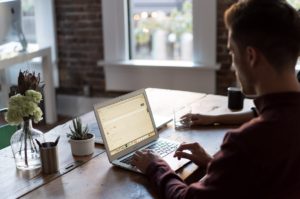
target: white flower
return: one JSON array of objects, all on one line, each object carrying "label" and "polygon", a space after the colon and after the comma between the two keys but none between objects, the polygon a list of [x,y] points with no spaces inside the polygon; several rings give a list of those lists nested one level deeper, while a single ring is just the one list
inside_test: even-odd
[{"label": "white flower", "polygon": [[25,96],[19,94],[12,96],[9,100],[9,104],[8,111],[5,118],[8,123],[12,125],[17,125],[19,124],[24,120],[22,119],[27,117],[32,118],[35,123],[37,123],[43,119],[42,115],[43,115],[42,111],[38,105],[42,99],[42,95],[38,92],[33,90],[30,90],[26,91]]},{"label": "white flower", "polygon": [[31,100],[38,104],[39,104],[42,99],[42,97],[41,93],[34,90],[28,90],[25,92],[25,96],[29,97]]}]

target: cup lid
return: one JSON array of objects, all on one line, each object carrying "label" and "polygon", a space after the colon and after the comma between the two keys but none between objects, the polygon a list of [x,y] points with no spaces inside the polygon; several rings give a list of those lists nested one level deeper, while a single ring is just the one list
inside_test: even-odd
[{"label": "cup lid", "polygon": [[234,91],[238,92],[242,90],[241,88],[237,87],[228,87],[227,90],[230,91]]}]

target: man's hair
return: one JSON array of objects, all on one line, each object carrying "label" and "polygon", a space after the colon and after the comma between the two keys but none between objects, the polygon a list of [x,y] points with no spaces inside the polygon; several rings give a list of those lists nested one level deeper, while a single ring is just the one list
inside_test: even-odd
[{"label": "man's hair", "polygon": [[285,66],[289,65],[293,66],[295,65],[300,52],[300,14],[284,0],[241,0],[233,5],[225,12],[224,18],[226,26],[231,32],[233,40],[238,44],[238,48],[241,50],[248,46],[258,49],[275,68],[277,71],[281,71]]}]

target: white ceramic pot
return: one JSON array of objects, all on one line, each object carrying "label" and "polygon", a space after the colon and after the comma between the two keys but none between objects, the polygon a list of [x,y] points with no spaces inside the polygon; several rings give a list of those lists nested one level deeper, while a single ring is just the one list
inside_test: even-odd
[{"label": "white ceramic pot", "polygon": [[93,136],[91,138],[84,140],[76,140],[70,139],[69,142],[70,140],[72,154],[76,156],[84,156],[92,154],[94,152],[94,148],[95,142],[94,143],[95,138],[94,134],[90,134]]}]

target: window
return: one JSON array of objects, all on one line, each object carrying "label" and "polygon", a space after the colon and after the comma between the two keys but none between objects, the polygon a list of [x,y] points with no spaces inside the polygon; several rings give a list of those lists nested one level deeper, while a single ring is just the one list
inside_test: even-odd
[{"label": "window", "polygon": [[[130,91],[148,87],[175,89],[211,93],[215,93],[216,83],[216,70],[220,67],[216,62],[216,48],[217,0],[111,0],[102,0],[103,37],[104,39],[104,59],[98,62],[99,66],[104,66],[106,81],[106,90],[125,91]],[[190,33],[189,40],[191,43],[177,47],[172,46],[176,40],[178,45],[179,36],[174,39],[174,34],[165,30],[150,28],[157,33],[153,33],[149,29],[144,29],[144,33],[150,33],[145,40],[137,41],[134,35],[138,24],[134,20],[143,18],[152,19],[158,17],[160,11],[167,19],[171,17],[171,11],[176,12],[180,15],[190,15],[190,30],[186,29],[186,33]],[[156,36],[155,34],[167,35],[167,36],[158,38],[166,41],[159,44],[162,49],[153,45]],[[191,52],[187,56],[181,52],[181,48],[190,46]],[[153,51],[157,49],[164,53],[159,54]],[[167,24],[165,19],[163,24]],[[167,34],[171,35],[169,39]],[[141,62],[137,59],[143,59]]]},{"label": "window", "polygon": [[193,61],[193,36],[192,13],[192,0],[162,0],[158,1],[148,0],[129,0],[129,19],[130,27],[129,31],[130,37],[130,57],[133,59],[169,60],[184,60]]},{"label": "window", "polygon": [[[134,22],[134,17],[136,20],[142,17],[142,13],[145,18],[153,19],[153,16],[158,17],[159,10],[165,10],[165,16],[170,18],[172,10],[177,10],[177,15],[186,15],[190,17],[189,23],[190,25],[185,28],[185,33],[191,33],[188,40],[190,40],[191,44],[181,45],[179,48],[175,47],[176,50],[184,47],[182,46],[190,46],[189,49],[192,49],[192,53],[185,57],[180,51],[172,51],[169,49],[174,49],[169,41],[178,41],[179,36],[175,38],[173,32],[159,33],[155,34],[171,34],[169,39],[168,37],[159,38],[167,41],[163,43],[166,49],[164,59],[167,60],[172,58],[176,60],[190,60],[190,61],[215,68],[216,62],[216,22],[217,14],[216,10],[217,4],[216,0],[143,0],[102,0],[102,11],[103,21],[105,62],[114,62],[127,61],[131,59],[152,59],[156,56],[158,60],[162,60],[161,55],[153,55],[156,48],[153,44],[155,37],[154,33],[149,34],[147,37],[137,40],[133,37],[134,33],[138,37],[134,31],[139,31],[133,27],[138,26],[137,22]],[[142,28],[143,34],[150,33],[150,29]],[[163,5],[169,5],[168,8],[163,9]],[[131,20],[127,20],[129,15]],[[165,19],[163,24],[167,24]],[[157,29],[151,28],[151,30],[159,30]],[[128,23],[128,21],[133,21],[132,23]],[[156,10],[156,14],[152,12]]]},{"label": "window", "polygon": [[293,6],[296,10],[300,11],[300,0],[287,0],[288,3]]},{"label": "window", "polygon": [[[300,12],[300,0],[287,0],[287,2],[291,5],[297,10],[298,10],[299,14]],[[300,58],[299,56],[298,61],[296,65],[296,70],[299,71],[300,69]]]},{"label": "window", "polygon": [[37,42],[36,37],[35,17],[34,8],[34,0],[23,0],[21,1],[22,5],[22,28],[26,39],[28,43],[35,43]]}]

